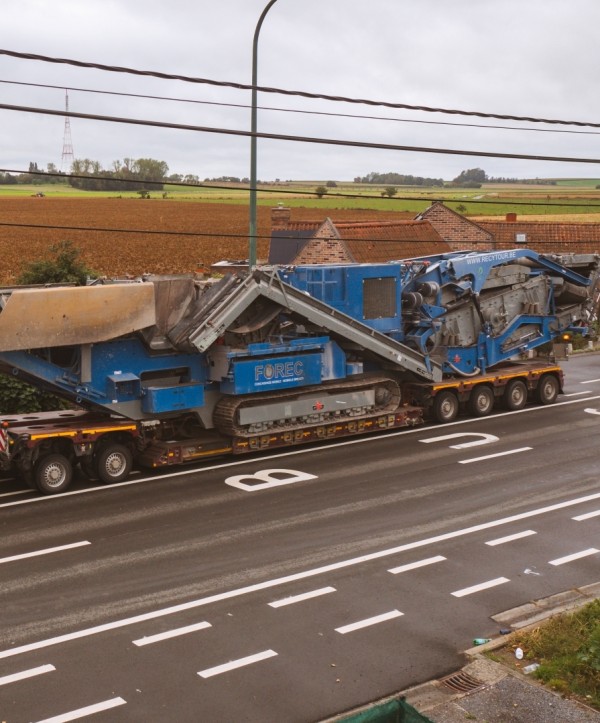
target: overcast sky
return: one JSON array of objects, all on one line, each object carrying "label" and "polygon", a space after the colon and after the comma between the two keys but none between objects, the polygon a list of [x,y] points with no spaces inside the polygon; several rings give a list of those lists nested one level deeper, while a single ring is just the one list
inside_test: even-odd
[{"label": "overcast sky", "polygon": [[[259,38],[258,85],[407,104],[600,123],[600,2],[594,0],[277,0],[267,14]],[[18,0],[3,3],[1,49],[225,81],[251,83],[252,36],[266,0]],[[258,131],[413,146],[600,159],[600,129],[525,124],[323,101],[259,93],[258,106],[385,117],[381,120],[259,110]],[[208,103],[250,105],[250,91],[139,77],[0,56],[0,103],[63,110],[64,90],[14,85],[4,81],[69,87],[70,111],[242,130],[250,129],[250,109]],[[308,144],[261,139],[258,143],[258,179],[350,179],[376,170],[452,179],[465,168],[482,167],[492,176],[539,177],[600,177],[600,165],[483,158]],[[249,176],[249,139],[208,133],[70,119],[74,157],[98,160],[105,169],[121,158],[152,158],[167,162],[170,173],[195,174],[201,179],[224,175]],[[44,170],[49,162],[61,166],[65,118],[0,109],[2,127],[1,168],[26,169],[31,160]],[[75,88],[162,96],[199,101],[194,103],[93,94]],[[520,130],[431,125],[431,121],[519,126]],[[571,132],[531,132],[523,128],[560,129]]]}]

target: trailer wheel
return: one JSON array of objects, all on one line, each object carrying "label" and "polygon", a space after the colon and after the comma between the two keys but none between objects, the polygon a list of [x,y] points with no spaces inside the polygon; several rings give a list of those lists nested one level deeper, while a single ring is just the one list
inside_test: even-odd
[{"label": "trailer wheel", "polygon": [[133,456],[130,450],[126,446],[119,444],[108,444],[97,453],[96,460],[96,470],[98,478],[105,483],[120,482],[127,478],[131,470],[133,461]]},{"label": "trailer wheel", "polygon": [[493,390],[488,386],[482,385],[474,388],[469,398],[468,407],[471,416],[478,417],[483,417],[489,415],[493,408],[495,399]]},{"label": "trailer wheel", "polygon": [[511,411],[523,409],[526,405],[528,396],[527,386],[523,380],[519,379],[516,379],[509,382],[504,390],[503,399],[503,404],[506,409]]},{"label": "trailer wheel", "polygon": [[436,395],[433,401],[432,414],[435,420],[440,423],[448,423],[452,421],[457,417],[459,409],[459,404],[457,396],[452,391],[442,391]]},{"label": "trailer wheel", "polygon": [[541,377],[535,392],[535,398],[538,403],[542,405],[546,405],[554,403],[556,401],[559,391],[559,383],[556,377],[551,374],[546,374]]},{"label": "trailer wheel", "polygon": [[37,488],[40,492],[47,495],[56,494],[63,492],[70,486],[73,474],[73,468],[71,463],[65,455],[57,454],[49,454],[38,461],[35,467],[34,477]]}]

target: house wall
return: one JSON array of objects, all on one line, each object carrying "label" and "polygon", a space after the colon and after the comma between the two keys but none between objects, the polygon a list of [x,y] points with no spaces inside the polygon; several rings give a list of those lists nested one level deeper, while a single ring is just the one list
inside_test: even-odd
[{"label": "house wall", "polygon": [[418,217],[428,221],[435,229],[443,240],[447,242],[453,251],[466,249],[481,250],[491,250],[495,247],[492,235],[467,219],[452,211],[440,203],[435,203]]},{"label": "house wall", "polygon": [[310,240],[294,261],[295,264],[322,264],[349,263],[353,261],[343,244],[332,230],[323,229],[319,231],[319,237]]}]

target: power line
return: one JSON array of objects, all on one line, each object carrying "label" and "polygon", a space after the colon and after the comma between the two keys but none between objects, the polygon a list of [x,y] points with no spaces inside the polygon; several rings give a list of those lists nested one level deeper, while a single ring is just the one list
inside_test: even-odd
[{"label": "power line", "polygon": [[368,148],[392,151],[405,151],[446,155],[455,155],[481,157],[573,163],[600,164],[600,159],[587,158],[505,153],[500,152],[437,148],[358,141],[259,132],[184,124],[139,119],[60,111],[35,107],[0,104],[0,109],[5,110],[83,119],[142,126],[183,130],[243,137],[253,137],[272,140],[361,148]]},{"label": "power line", "polygon": [[[252,189],[248,186],[217,185],[202,183],[179,182],[165,179],[159,181],[105,176],[93,176],[78,174],[0,168],[0,173],[57,177],[65,179],[72,178],[84,180],[111,182],[117,186],[124,183],[135,184],[153,185],[162,187],[166,185],[188,188],[204,188],[202,189],[248,192]],[[546,208],[556,207],[561,208],[600,208],[600,204],[563,202],[555,203],[531,201],[515,201],[508,199],[489,200],[481,199],[450,198],[439,196],[395,196],[385,200],[402,201],[421,201],[431,203],[438,202],[446,204],[460,204],[465,203],[482,205],[538,206]],[[257,192],[266,194],[302,196],[314,196],[316,192],[307,190],[279,189],[256,187]],[[359,193],[342,193],[328,190],[325,195],[329,197],[374,200],[381,200],[382,196]]]},{"label": "power line", "polygon": [[[286,113],[330,117],[418,124],[487,129],[543,133],[553,133],[583,135],[600,135],[600,131],[585,131],[551,128],[530,128],[518,126],[511,126],[443,121],[435,121],[419,119],[396,118],[396,117],[308,110],[296,108],[286,108],[270,106],[257,106],[257,110]],[[143,94],[59,85],[37,83],[0,79],[0,83],[38,88],[66,90],[79,92],[149,100],[155,100],[249,110],[251,106],[247,104],[231,103],[147,94]]]},{"label": "power line", "polygon": [[[99,227],[68,226],[47,224],[34,224],[7,222],[0,222],[0,227],[19,228],[25,228],[66,231],[127,234],[190,237],[247,239],[247,233],[201,232],[134,229]],[[379,238],[369,237],[368,239],[343,235],[343,241],[386,242],[400,244],[412,244],[420,241],[416,240],[402,239]],[[289,238],[289,236],[282,235],[275,232],[269,235],[257,235],[256,239],[273,240],[280,240]],[[547,245],[557,245],[556,241],[542,241],[535,241],[536,246]]]},{"label": "power line", "polygon": [[[507,114],[501,114],[405,104],[315,93],[309,92],[262,86],[255,86],[257,91],[268,93],[355,104],[359,104],[425,112],[467,116],[524,122],[574,126],[600,128],[600,123],[595,123],[572,120],[548,119]],[[178,80],[183,82],[231,88],[242,90],[252,90],[254,86],[235,82],[210,79],[153,71],[82,61],[0,49],[0,54],[16,58],[95,69],[111,72],[129,74],[169,80]]]}]

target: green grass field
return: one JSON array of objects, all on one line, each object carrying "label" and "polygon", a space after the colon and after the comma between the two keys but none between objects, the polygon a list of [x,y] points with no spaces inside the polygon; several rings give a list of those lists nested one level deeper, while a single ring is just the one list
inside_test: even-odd
[{"label": "green grass field", "polygon": [[[467,215],[503,217],[506,213],[517,212],[519,216],[534,215],[600,214],[600,189],[596,189],[597,179],[556,179],[556,185],[504,184],[485,184],[479,189],[412,187],[398,186],[395,198],[382,197],[385,186],[339,182],[335,188],[329,188],[322,198],[317,197],[315,189],[326,184],[322,181],[293,181],[261,185],[257,195],[259,205],[274,206],[280,203],[292,207],[309,207],[317,209],[365,209],[419,213],[436,200],[443,200],[451,208]],[[200,201],[209,203],[248,204],[248,191],[235,184],[220,184],[220,188],[212,188],[208,185],[200,187],[184,187],[166,184],[163,190],[150,191],[150,199],[157,200]],[[30,197],[41,191],[47,198],[139,198],[138,192],[84,191],[66,185],[48,184],[44,185],[0,185],[0,197]]]}]

